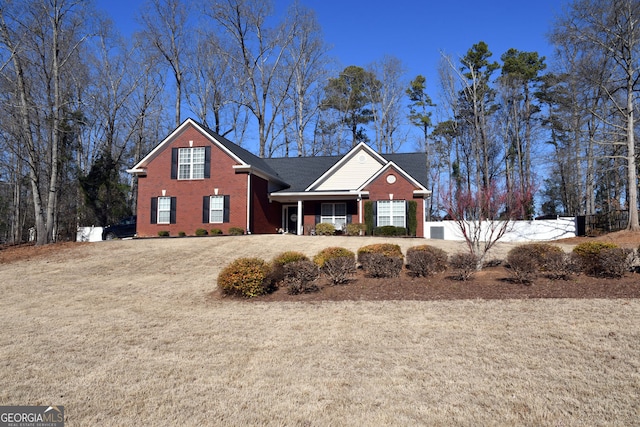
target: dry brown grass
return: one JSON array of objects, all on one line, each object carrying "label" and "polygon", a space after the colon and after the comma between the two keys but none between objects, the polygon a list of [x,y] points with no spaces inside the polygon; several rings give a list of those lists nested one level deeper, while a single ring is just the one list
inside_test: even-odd
[{"label": "dry brown grass", "polygon": [[[640,300],[508,300],[504,301],[261,303],[231,300],[211,301],[205,297],[215,286],[215,278],[222,267],[239,256],[256,255],[266,259],[284,250],[295,249],[312,256],[323,246],[344,246],[353,250],[380,239],[278,236],[244,236],[194,239],[162,239],[107,242],[68,248],[58,254],[0,264],[0,379],[0,405],[64,404],[68,425],[452,425],[636,425],[640,415]],[[403,252],[422,241],[402,240]]]}]

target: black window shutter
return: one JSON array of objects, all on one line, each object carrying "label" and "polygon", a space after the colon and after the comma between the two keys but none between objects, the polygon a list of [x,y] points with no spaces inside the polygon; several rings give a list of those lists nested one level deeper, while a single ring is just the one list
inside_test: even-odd
[{"label": "black window shutter", "polygon": [[315,210],[315,224],[319,224],[321,221],[321,203],[317,202],[316,201]]},{"label": "black window shutter", "polygon": [[209,223],[210,221],[210,196],[203,196],[203,201],[202,222],[205,223]]},{"label": "black window shutter", "polygon": [[176,197],[171,197],[170,210],[170,223],[172,224],[176,224]]},{"label": "black window shutter", "polygon": [[224,198],[223,218],[223,222],[226,223],[230,222],[230,195],[225,195]]},{"label": "black window shutter", "polygon": [[157,224],[157,212],[158,198],[156,197],[152,197],[151,199],[150,218],[151,218],[150,223],[153,224]]},{"label": "black window shutter", "polygon": [[205,149],[205,157],[204,174],[204,178],[210,178],[211,160],[211,146],[206,146]]},{"label": "black window shutter", "polygon": [[178,148],[172,148],[171,172],[171,179],[177,179],[178,175]]}]

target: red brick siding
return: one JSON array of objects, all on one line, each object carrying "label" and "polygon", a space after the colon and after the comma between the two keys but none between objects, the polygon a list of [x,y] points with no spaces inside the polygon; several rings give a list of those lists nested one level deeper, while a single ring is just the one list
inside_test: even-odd
[{"label": "red brick siding", "polygon": [[268,181],[252,174],[252,182],[251,182],[253,197],[252,196],[251,219],[251,232],[257,234],[269,234],[276,233],[278,229],[282,226],[282,204],[275,202],[269,202],[268,191],[269,186]]},{"label": "red brick siding", "polygon": [[320,207],[322,203],[347,203],[347,216],[351,218],[351,223],[359,223],[359,213],[358,215],[359,203],[355,200],[342,200],[334,200],[312,201],[304,201],[303,210],[304,221],[303,226],[304,234],[309,234],[309,229],[315,228],[316,222],[316,216],[320,214]]},{"label": "red brick siding", "polygon": [[[247,174],[236,174],[232,167],[236,162],[224,152],[193,128],[189,127],[173,141],[148,164],[146,177],[140,176],[138,193],[137,232],[140,237],[157,236],[159,230],[168,230],[171,235],[176,235],[183,230],[187,235],[193,235],[198,228],[210,229],[219,228],[226,234],[231,226],[246,229]],[[190,139],[195,147],[211,145],[211,177],[207,179],[193,180],[179,180],[170,178],[172,148],[188,148]],[[214,195],[214,188],[218,188],[218,195],[230,195],[230,222],[219,224],[202,223],[203,195]],[[162,196],[162,190],[166,190],[166,196],[176,196],[176,224],[150,224],[150,208],[151,198]]]},{"label": "red brick siding", "polygon": [[[419,238],[424,236],[424,204],[422,198],[414,198],[413,191],[419,189],[412,184],[394,169],[390,169],[368,185],[365,189],[369,191],[369,201],[390,200],[390,194],[393,194],[393,200],[415,200],[417,203],[416,217],[417,215],[417,227],[416,234]],[[397,181],[392,184],[387,182],[387,177],[392,174],[395,175]]]}]

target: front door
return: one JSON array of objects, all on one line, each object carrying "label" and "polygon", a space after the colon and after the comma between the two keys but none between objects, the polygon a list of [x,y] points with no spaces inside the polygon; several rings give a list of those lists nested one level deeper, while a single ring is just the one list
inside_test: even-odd
[{"label": "front door", "polygon": [[298,219],[297,210],[298,212],[297,206],[286,206],[285,209],[285,231],[293,234],[297,234],[298,226]]}]

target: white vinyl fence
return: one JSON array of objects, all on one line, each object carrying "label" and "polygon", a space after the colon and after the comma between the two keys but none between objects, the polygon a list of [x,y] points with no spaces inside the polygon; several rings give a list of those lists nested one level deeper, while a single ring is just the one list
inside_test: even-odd
[{"label": "white vinyl fence", "polygon": [[78,227],[77,231],[76,242],[91,242],[102,241],[102,235],[103,227],[96,227],[90,226],[92,227]]},{"label": "white vinyl fence", "polygon": [[[576,235],[576,219],[573,217],[564,217],[553,220],[512,221],[508,226],[507,231],[500,241],[511,242],[520,242],[549,241],[577,236]],[[465,240],[458,224],[454,221],[435,221],[430,222],[425,222],[425,237],[430,239],[457,240]],[[497,222],[482,221],[481,237],[490,235],[489,226],[498,227],[502,225]],[[476,227],[478,223],[471,221],[467,222],[467,227]]]}]

